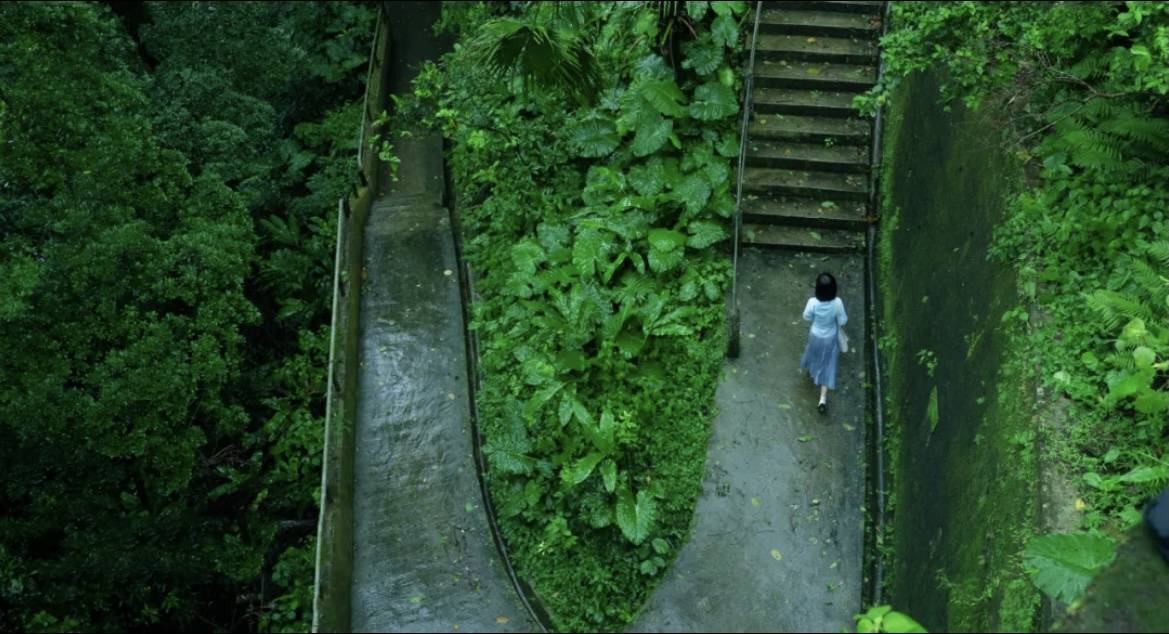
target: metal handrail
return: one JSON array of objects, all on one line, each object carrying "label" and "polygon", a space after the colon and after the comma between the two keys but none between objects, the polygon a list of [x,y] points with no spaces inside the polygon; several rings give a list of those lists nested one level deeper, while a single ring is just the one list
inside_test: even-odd
[{"label": "metal handrail", "polygon": [[[867,233],[867,280],[869,300],[868,308],[871,338],[871,346],[874,370],[875,408],[875,436],[876,480],[875,493],[877,509],[875,530],[878,537],[883,535],[885,519],[885,482],[883,436],[883,394],[881,386],[881,370],[878,340],[878,319],[873,268],[874,246],[876,231],[879,178],[881,154],[883,106],[878,104],[874,119],[872,139],[869,158],[870,172],[870,220]],[[883,563],[880,552],[875,554],[872,594],[872,604],[879,605],[882,599]],[[880,38],[886,34],[891,10],[891,2],[884,2]],[[879,62],[878,66],[877,85],[881,85],[884,72],[884,61],[878,49]]]},{"label": "metal handrail", "polygon": [[375,35],[371,44],[371,48],[367,70],[366,88],[363,95],[362,116],[358,132],[357,159],[359,171],[364,178],[365,174],[365,144],[367,132],[370,124],[369,110],[369,90],[376,67],[378,73],[386,60],[377,60],[377,52],[381,36],[381,23],[384,18],[384,7],[379,3],[376,20]]},{"label": "metal handrail", "polygon": [[753,90],[753,73],[759,24],[763,0],[757,0],[750,49],[749,60],[744,73],[744,92],[740,130],[740,138],[736,184],[736,199],[734,217],[734,234],[731,307],[733,312],[737,314],[738,307],[737,296],[737,279],[738,259],[742,222],[742,194],[747,144],[747,129],[752,108]]}]

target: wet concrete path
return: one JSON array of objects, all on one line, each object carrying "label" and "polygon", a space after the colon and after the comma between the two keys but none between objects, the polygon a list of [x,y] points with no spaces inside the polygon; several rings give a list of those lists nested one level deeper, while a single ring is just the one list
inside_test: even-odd
[{"label": "wet concrete path", "polygon": [[[401,161],[398,180],[373,206],[366,224],[363,257],[357,408],[355,425],[354,528],[354,562],[351,591],[352,631],[415,631],[448,632],[535,631],[502,564],[488,527],[473,454],[465,342],[456,259],[449,214],[443,207],[442,138],[434,134],[411,138],[394,148]],[[437,3],[397,3],[388,10],[392,22],[394,62],[390,91],[403,92],[421,60],[436,58],[440,47],[429,29],[438,14]]]},{"label": "wet concrete path", "polygon": [[719,413],[714,422],[702,492],[697,505],[690,538],[629,631],[844,631],[856,627],[852,617],[861,608],[864,481],[865,394],[863,353],[854,350],[841,356],[836,390],[829,393],[829,412],[822,416],[816,409],[818,390],[798,365],[810,326],[800,316],[817,274],[824,269],[836,275],[850,323],[845,330],[857,345],[863,342],[863,258],[859,255],[797,254],[749,249],[741,255],[739,285],[742,333],[740,358],[727,361],[716,397]]},{"label": "wet concrete path", "polygon": [[365,232],[365,273],[361,309],[359,387],[355,429],[354,558],[351,625],[354,631],[532,631],[488,531],[471,445],[470,416],[463,329],[454,249],[446,210],[423,197],[389,196],[375,204]]}]

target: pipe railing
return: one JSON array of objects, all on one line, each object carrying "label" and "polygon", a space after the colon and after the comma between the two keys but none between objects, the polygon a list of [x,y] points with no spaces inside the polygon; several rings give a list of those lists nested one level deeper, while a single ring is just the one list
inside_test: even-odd
[{"label": "pipe railing", "polygon": [[753,75],[757,38],[763,0],[757,0],[755,4],[755,13],[748,61],[744,74],[744,93],[742,103],[742,113],[740,125],[740,139],[736,177],[736,199],[734,217],[732,287],[730,311],[733,320],[731,338],[731,355],[737,357],[738,322],[737,281],[738,259],[742,227],[742,195],[748,137],[747,130],[753,105]]},{"label": "pipe railing", "polygon": [[[868,309],[871,352],[873,361],[875,400],[875,477],[874,496],[876,501],[875,534],[874,543],[884,535],[885,525],[885,492],[883,402],[879,348],[878,314],[876,310],[876,296],[873,267],[876,224],[879,220],[878,213],[882,140],[883,106],[878,103],[874,119],[869,152],[870,177],[869,204],[869,221],[867,233],[867,262],[866,271],[869,304]],[[871,593],[872,603],[876,605],[882,603],[883,561],[879,551],[874,554],[874,570]],[[891,2],[884,2],[880,38],[887,32],[891,8]],[[877,85],[881,85],[884,73],[884,61],[878,52],[879,57]]]},{"label": "pipe railing", "polygon": [[383,11],[379,8],[372,38],[361,122],[357,134],[357,163],[359,179],[338,203],[325,420],[322,458],[320,504],[315,562],[312,631],[348,631],[350,619],[347,580],[352,565],[351,524],[346,519],[351,512],[352,496],[345,483],[352,481],[353,423],[357,360],[356,354],[357,314],[360,290],[357,273],[360,269],[363,224],[372,200],[370,188],[376,180],[377,158],[364,150],[371,121],[368,109],[378,101],[384,89],[383,66],[389,54],[389,33]]}]

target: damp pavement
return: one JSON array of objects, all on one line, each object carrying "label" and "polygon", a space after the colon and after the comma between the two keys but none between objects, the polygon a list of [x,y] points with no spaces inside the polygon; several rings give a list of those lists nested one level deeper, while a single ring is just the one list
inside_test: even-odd
[{"label": "damp pavement", "polygon": [[[361,331],[355,439],[354,558],[351,623],[354,631],[529,631],[533,629],[503,566],[488,527],[473,454],[465,345],[458,276],[448,212],[428,193],[393,193],[376,202],[366,225],[360,320]],[[407,172],[421,163],[436,162],[441,180],[441,138],[422,138],[399,151]],[[426,181],[425,175],[406,173],[402,181]]]},{"label": "damp pavement", "polygon": [[840,359],[836,390],[830,392],[828,413],[822,416],[816,409],[819,391],[798,365],[808,335],[809,323],[802,320],[802,311],[819,271],[835,274],[850,322],[845,328],[853,344],[863,346],[865,311],[863,303],[863,258],[859,255],[798,254],[747,248],[740,256],[739,297],[741,320],[741,357],[726,362],[716,397],[718,407],[708,451],[705,477],[688,541],[628,630],[633,632],[760,631],[845,631],[856,627],[852,616],[861,610],[866,386],[863,353],[853,348]]},{"label": "damp pavement", "polygon": [[[473,452],[465,340],[455,251],[449,214],[443,206],[442,138],[434,134],[407,139],[394,148],[401,161],[398,178],[372,207],[365,230],[361,287],[359,362],[355,430],[354,509],[354,563],[351,589],[352,631],[486,632],[536,631],[503,566],[489,530]],[[437,3],[397,3],[390,9],[393,61],[391,92],[403,92],[423,59],[435,59],[442,46],[429,29],[438,14]]]}]

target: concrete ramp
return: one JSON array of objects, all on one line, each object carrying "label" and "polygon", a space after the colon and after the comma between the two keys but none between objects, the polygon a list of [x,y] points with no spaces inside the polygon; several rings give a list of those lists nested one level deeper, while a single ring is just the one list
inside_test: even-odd
[{"label": "concrete ramp", "polygon": [[[525,631],[533,628],[502,564],[488,528],[473,453],[466,355],[457,265],[449,215],[432,194],[418,190],[390,194],[374,202],[365,228],[354,468],[354,557],[351,624],[353,631]],[[423,185],[435,166],[441,193],[441,138],[430,137],[400,148],[406,184]]]},{"label": "concrete ramp", "polygon": [[818,273],[827,269],[836,275],[850,323],[844,328],[858,347],[864,342],[863,259],[861,255],[827,255],[748,249],[740,256],[741,357],[726,362],[716,397],[718,411],[708,449],[706,475],[696,509],[690,538],[629,629],[634,632],[700,632],[851,631],[855,626],[852,616],[861,609],[864,504],[865,390],[863,353],[855,349],[840,356],[836,390],[829,392],[829,412],[822,416],[816,409],[819,392],[798,364],[810,327],[800,316]]}]

